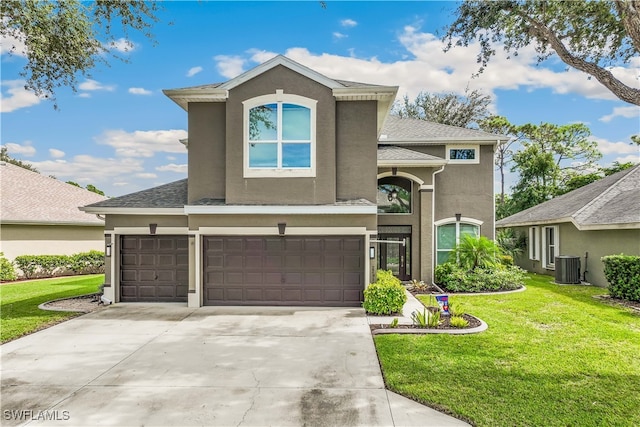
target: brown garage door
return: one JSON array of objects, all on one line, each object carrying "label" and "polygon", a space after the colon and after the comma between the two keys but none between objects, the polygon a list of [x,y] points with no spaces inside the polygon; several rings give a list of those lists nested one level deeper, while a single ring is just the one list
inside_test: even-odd
[{"label": "brown garage door", "polygon": [[188,236],[121,236],[120,302],[187,302],[189,269],[188,252]]},{"label": "brown garage door", "polygon": [[289,237],[237,236],[205,236],[204,241],[204,305],[280,305],[333,306],[357,306],[361,304],[364,285],[364,239],[360,236],[293,236]]}]

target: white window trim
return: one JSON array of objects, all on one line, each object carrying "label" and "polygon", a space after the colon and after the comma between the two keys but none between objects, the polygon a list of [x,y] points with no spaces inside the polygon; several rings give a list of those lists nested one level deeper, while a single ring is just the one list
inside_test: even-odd
[{"label": "white window trim", "polygon": [[436,229],[434,230],[435,234],[435,251],[434,251],[436,255],[435,259],[435,263],[437,263],[438,256],[437,258],[438,253],[443,252],[451,252],[453,249],[439,249],[437,237],[437,228],[444,225],[455,224],[456,226],[456,247],[460,242],[460,224],[469,224],[477,226],[478,236],[481,236],[481,226],[484,222],[482,221],[471,218],[462,217],[460,221],[458,221],[454,218],[450,218],[444,219],[434,222]]},{"label": "white window trim", "polygon": [[559,230],[559,226],[546,226],[541,229],[542,239],[542,244],[541,248],[542,256],[542,266],[546,269],[555,270],[555,260],[548,260],[547,257],[548,250],[547,249],[547,237],[546,229],[554,229],[554,252],[555,256],[560,256],[560,247],[559,240],[560,242]]},{"label": "white window trim", "polygon": [[[480,145],[446,145],[446,160],[451,164],[480,164]],[[450,159],[450,149],[474,149],[476,154],[474,159],[470,160],[458,159]]]},{"label": "white window trim", "polygon": [[535,226],[529,227],[529,240],[528,244],[529,254],[529,259],[531,260],[540,261],[540,236],[539,227]]},{"label": "white window trim", "polygon": [[[243,102],[243,152],[244,178],[277,178],[300,177],[316,177],[316,117],[317,101],[309,98],[291,94],[284,94],[282,89],[278,89],[275,94],[264,95],[249,99]],[[310,168],[249,168],[249,136],[248,132],[249,128],[249,112],[253,107],[270,103],[290,103],[300,105],[310,109],[311,146],[310,153]]]}]

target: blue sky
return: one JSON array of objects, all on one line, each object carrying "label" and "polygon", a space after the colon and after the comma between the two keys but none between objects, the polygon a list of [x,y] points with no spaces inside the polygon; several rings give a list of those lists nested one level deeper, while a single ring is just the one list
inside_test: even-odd
[{"label": "blue sky", "polygon": [[[406,94],[413,98],[419,91],[463,93],[466,87],[479,89],[492,96],[492,112],[505,116],[514,124],[549,122],[559,124],[581,122],[587,124],[604,155],[601,164],[606,165],[614,161],[639,161],[638,147],[629,144],[631,135],[640,132],[640,109],[618,100],[595,81],[553,59],[537,66],[532,50],[526,49],[517,57],[510,59],[500,53],[478,79],[470,77],[477,69],[476,59],[477,45],[444,53],[438,36],[443,26],[453,21],[454,2],[328,2],[325,10],[315,1],[304,2],[166,2],[158,23],[153,27],[154,42],[137,33],[130,33],[131,48],[125,53],[128,63],[110,59],[110,66],[100,65],[92,71],[89,79],[81,78],[78,93],[65,88],[57,92],[59,111],[53,110],[53,104],[25,91],[18,74],[26,59],[18,54],[6,55],[7,41],[2,42],[1,83],[1,140],[13,157],[30,162],[45,174],[102,188],[109,196],[122,195],[186,177],[186,149],[177,140],[187,136],[187,113],[162,94],[161,90],[225,81],[281,53],[332,78],[400,86],[399,99]],[[638,85],[640,58],[636,57],[630,65],[614,67],[613,72],[629,84]],[[117,51],[126,44],[124,39],[113,48]]]}]

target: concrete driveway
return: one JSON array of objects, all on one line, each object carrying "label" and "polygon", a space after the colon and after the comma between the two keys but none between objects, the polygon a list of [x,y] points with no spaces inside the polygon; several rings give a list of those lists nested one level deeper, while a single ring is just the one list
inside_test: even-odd
[{"label": "concrete driveway", "polygon": [[77,426],[111,425],[180,426],[209,425],[213,426],[266,425],[288,426],[467,425],[462,422],[385,390],[371,335],[363,309],[274,308],[207,307],[192,309],[174,304],[119,304],[66,322],[1,346],[2,404],[2,425],[44,425]]}]

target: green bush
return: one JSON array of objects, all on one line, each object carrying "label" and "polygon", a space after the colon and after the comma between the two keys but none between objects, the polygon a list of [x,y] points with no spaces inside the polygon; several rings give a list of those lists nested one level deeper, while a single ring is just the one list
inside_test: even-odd
[{"label": "green bush", "polygon": [[526,276],[524,270],[516,266],[502,266],[499,268],[489,269],[477,268],[472,271],[464,271],[459,267],[452,263],[446,263],[437,266],[435,270],[435,277],[436,283],[445,290],[449,292],[483,292],[513,290],[522,287]]},{"label": "green bush", "polygon": [[92,250],[93,251],[75,254],[69,257],[69,267],[75,274],[99,274],[104,273],[105,260],[103,252]]},{"label": "green bush", "polygon": [[606,278],[609,283],[609,292],[612,297],[640,302],[640,256],[628,256],[622,254],[616,255],[606,256],[602,258],[604,265],[604,273]]},{"label": "green bush", "polygon": [[0,281],[12,281],[17,279],[17,277],[13,263],[11,262],[5,257],[3,252],[0,252]]},{"label": "green bush", "polygon": [[366,312],[376,315],[388,315],[394,313],[400,313],[407,299],[406,292],[399,279],[393,276],[392,271],[383,271],[381,270],[377,272],[377,281],[366,288],[364,292],[364,298],[363,307]]}]

